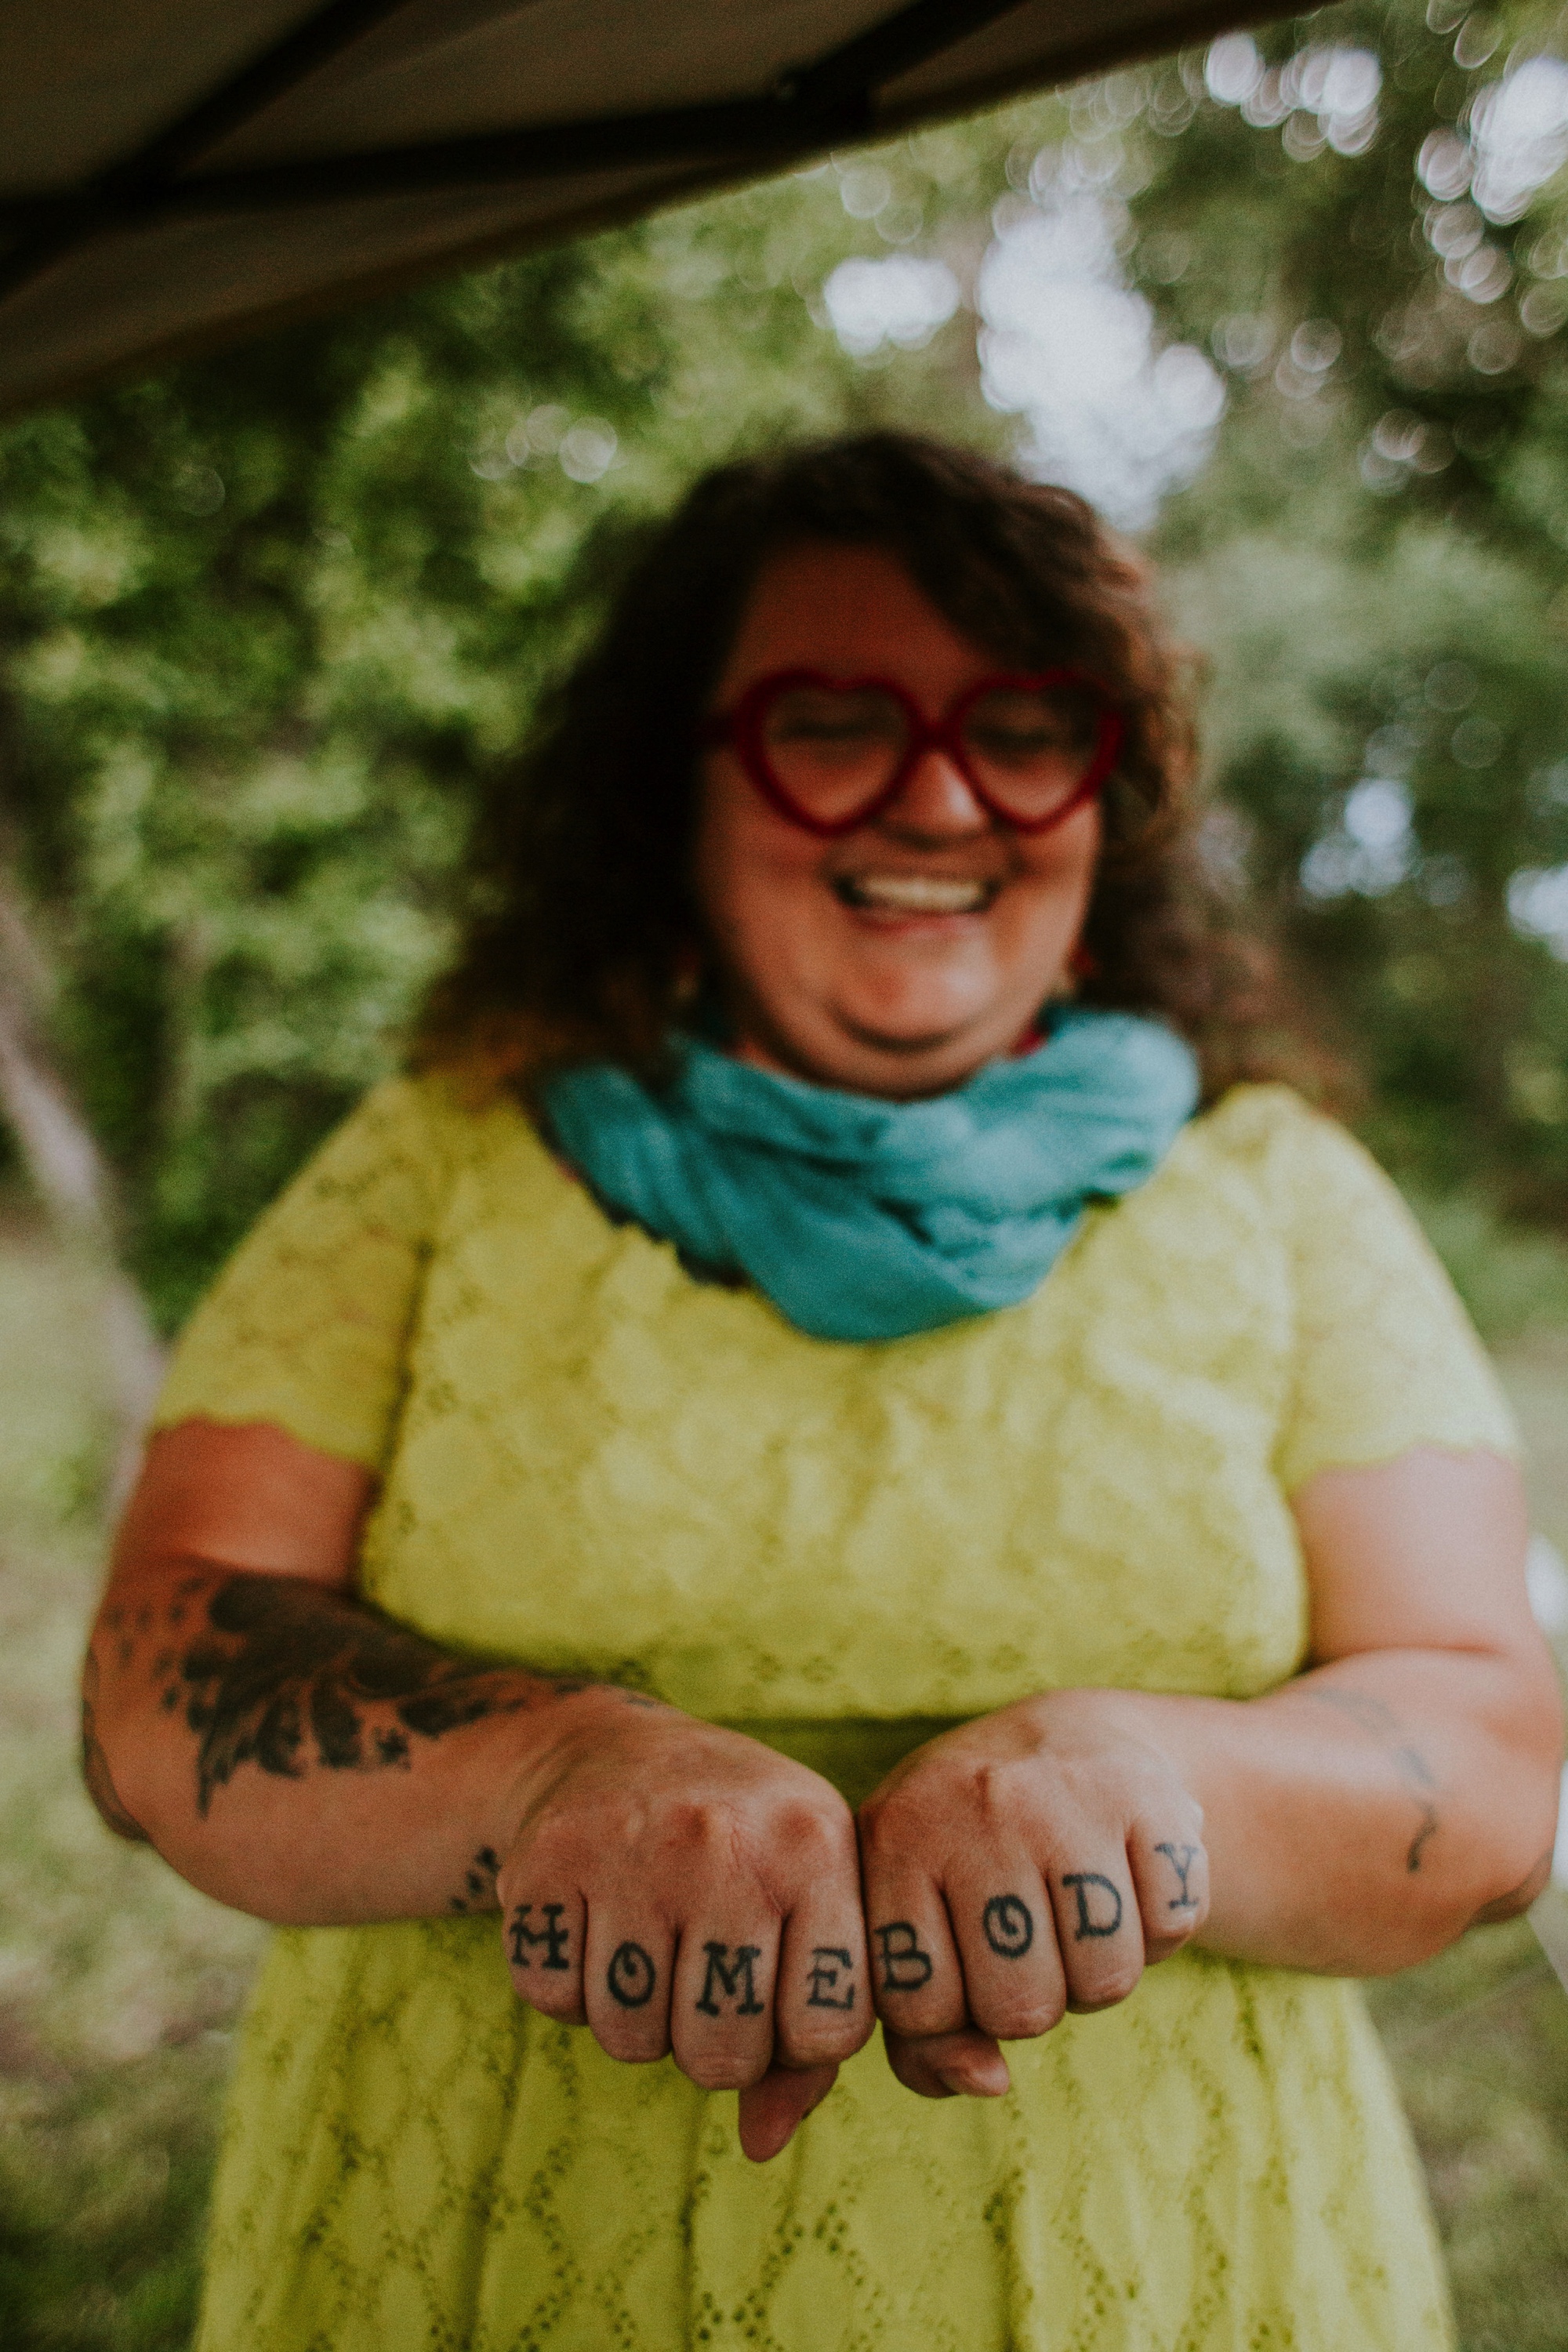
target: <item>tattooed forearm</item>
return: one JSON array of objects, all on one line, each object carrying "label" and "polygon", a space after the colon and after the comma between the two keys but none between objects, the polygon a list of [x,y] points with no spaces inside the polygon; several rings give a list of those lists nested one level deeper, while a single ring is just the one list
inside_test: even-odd
[{"label": "tattooed forearm", "polygon": [[1420,1870],[1425,1846],[1441,1825],[1432,1799],[1437,1789],[1436,1780],[1422,1753],[1405,1740],[1397,1717],[1383,1701],[1368,1694],[1321,1683],[1304,1685],[1300,1695],[1319,1704],[1334,1707],[1383,1746],[1405,1781],[1418,1810],[1419,1821],[1406,1850],[1405,1869],[1411,1874]]},{"label": "tattooed forearm", "polygon": [[162,1706],[181,1714],[196,1740],[197,1811],[205,1815],[215,1793],[247,1762],[269,1774],[299,1779],[310,1767],[358,1770],[406,1767],[414,1739],[435,1741],[459,1726],[530,1704],[514,1674],[461,1660],[368,1608],[293,1578],[246,1572],[224,1577],[207,1591],[201,1629],[154,1663],[163,1670]]},{"label": "tattooed forearm", "polygon": [[[533,1707],[588,1687],[581,1679],[552,1678],[458,1655],[366,1605],[297,1578],[253,1572],[210,1571],[184,1578],[158,1618],[151,1607],[105,1611],[106,1669],[126,1674],[145,1659],[163,1713],[180,1718],[195,1740],[195,1775],[197,1811],[205,1816],[215,1796],[244,1764],[281,1778],[299,1779],[313,1769],[358,1771],[408,1768],[417,1743],[434,1743],[462,1726]],[[85,1746],[98,1801],[115,1802],[101,1759]],[[482,1883],[453,1899],[453,1908],[493,1908],[492,1891]],[[659,1705],[633,1692],[616,1692],[628,1704]],[[468,1880],[489,1866],[478,1856]]]},{"label": "tattooed forearm", "polygon": [[148,1843],[147,1833],[133,1818],[119,1795],[95,1725],[100,1675],[97,1657],[89,1651],[83,1670],[81,1695],[81,1755],[83,1777],[89,1795],[103,1822],[115,1834],[129,1842]]}]

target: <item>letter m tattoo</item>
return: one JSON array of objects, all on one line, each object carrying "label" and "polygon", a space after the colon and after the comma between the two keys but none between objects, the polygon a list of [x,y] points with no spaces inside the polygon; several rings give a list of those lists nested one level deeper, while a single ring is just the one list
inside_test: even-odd
[{"label": "letter m tattoo", "polygon": [[761,1954],[761,1948],[746,1946],[736,1948],[734,1960],[726,1966],[730,1948],[722,1942],[706,1941],[703,1948],[708,1958],[703,1991],[695,2003],[697,2010],[711,2017],[721,2014],[719,2004],[713,1998],[715,1980],[728,1998],[733,2000],[744,1990],[737,2004],[737,2013],[745,2017],[763,2013],[763,2004],[756,1998],[753,1978],[753,1962]]}]

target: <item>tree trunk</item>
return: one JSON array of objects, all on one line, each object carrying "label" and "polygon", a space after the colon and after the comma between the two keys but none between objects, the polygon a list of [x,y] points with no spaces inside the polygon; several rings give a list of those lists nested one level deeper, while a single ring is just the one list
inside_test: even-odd
[{"label": "tree trunk", "polygon": [[106,1402],[114,1427],[111,1500],[122,1497],[133,1478],[143,1433],[162,1376],[163,1355],[140,1293],[120,1263],[114,1185],[111,1173],[47,1045],[45,1010],[49,992],[47,966],[30,933],[20,895],[0,870],[0,1107],[42,1209],[63,1247],[92,1267],[99,1293],[104,1352]]}]

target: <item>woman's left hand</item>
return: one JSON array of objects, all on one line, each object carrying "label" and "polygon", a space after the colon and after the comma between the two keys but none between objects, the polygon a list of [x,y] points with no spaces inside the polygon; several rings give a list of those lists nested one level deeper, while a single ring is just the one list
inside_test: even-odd
[{"label": "woman's left hand", "polygon": [[875,1995],[891,2066],[906,2086],[925,2095],[1000,2095],[1010,2082],[998,2043],[1048,2032],[1067,2010],[1097,2011],[1126,1999],[1148,1965],[1177,1950],[1205,1921],[1209,1901],[1202,1811],[1170,1758],[1118,1723],[1117,1694],[1076,1689],[1030,1698],[941,1736],[908,1756],[864,1804],[858,1820]]}]

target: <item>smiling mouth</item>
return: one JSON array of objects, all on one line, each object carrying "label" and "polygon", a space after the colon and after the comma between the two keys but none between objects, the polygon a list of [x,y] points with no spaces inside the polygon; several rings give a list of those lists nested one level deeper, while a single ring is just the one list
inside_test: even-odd
[{"label": "smiling mouth", "polygon": [[984,912],[994,903],[1001,886],[999,880],[901,873],[864,873],[834,877],[832,887],[843,904],[856,909],[901,915],[957,915]]}]

